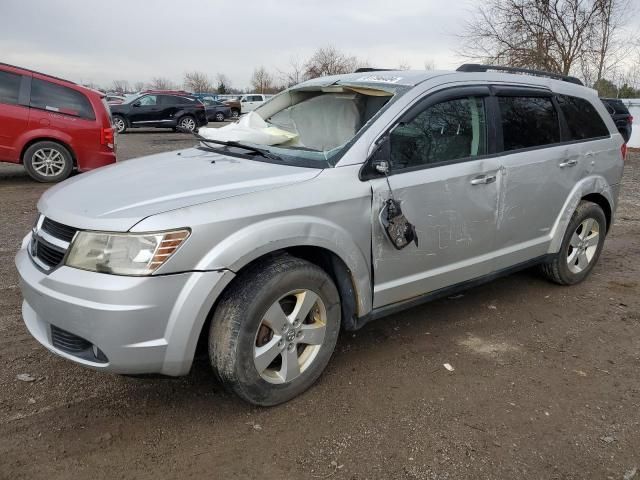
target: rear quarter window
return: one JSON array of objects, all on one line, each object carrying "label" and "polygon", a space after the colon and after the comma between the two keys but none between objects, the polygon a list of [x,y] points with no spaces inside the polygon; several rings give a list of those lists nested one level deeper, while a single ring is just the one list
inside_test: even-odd
[{"label": "rear quarter window", "polygon": [[508,151],[553,144],[560,142],[560,127],[558,115],[554,107],[551,97],[541,97],[510,96],[498,98],[501,115],[504,147],[504,151]]},{"label": "rear quarter window", "polygon": [[557,99],[565,119],[568,129],[569,140],[583,140],[602,137],[609,136],[609,132],[604,122],[595,108],[590,102],[582,98],[563,95],[559,95]]},{"label": "rear quarter window", "polygon": [[19,93],[21,80],[21,75],[3,71],[0,71],[0,103],[12,105],[18,104]]},{"label": "rear quarter window", "polygon": [[89,101],[84,94],[75,90],[40,79],[34,78],[32,82],[30,107],[36,108],[78,117],[91,120],[95,120],[95,114]]}]

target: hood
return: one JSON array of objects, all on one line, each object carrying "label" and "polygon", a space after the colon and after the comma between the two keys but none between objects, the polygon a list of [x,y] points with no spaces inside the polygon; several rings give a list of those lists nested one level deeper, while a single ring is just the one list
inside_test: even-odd
[{"label": "hood", "polygon": [[185,150],[164,153],[122,162],[78,175],[51,188],[41,198],[37,206],[40,212],[58,222],[81,229],[117,231],[126,231],[145,217],[164,212],[230,197],[283,186],[312,179],[323,170],[298,167],[238,158],[193,148]]}]

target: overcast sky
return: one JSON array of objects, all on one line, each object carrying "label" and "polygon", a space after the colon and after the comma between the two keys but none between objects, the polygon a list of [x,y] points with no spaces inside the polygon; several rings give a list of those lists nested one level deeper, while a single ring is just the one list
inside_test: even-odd
[{"label": "overcast sky", "polygon": [[365,59],[373,66],[396,67],[402,63],[418,69],[424,68],[425,61],[432,61],[439,69],[453,69],[463,61],[454,54],[459,42],[456,37],[479,0],[237,0],[152,0],[0,0],[0,61],[31,68],[84,83],[92,82],[108,87],[113,80],[148,81],[155,77],[166,77],[181,85],[185,71],[201,70],[213,77],[218,73],[226,74],[235,88],[249,87],[253,67],[263,65],[273,72],[286,70],[291,58],[306,59],[317,47],[331,45],[344,52]]},{"label": "overcast sky", "polygon": [[148,81],[153,77],[166,77],[181,83],[185,71],[200,70],[214,77],[218,73],[226,74],[235,88],[248,87],[254,66],[263,65],[273,71],[286,70],[291,57],[307,58],[317,47],[331,45],[345,52],[368,60],[372,65],[394,67],[404,63],[422,69],[426,60],[432,60],[438,68],[453,68],[459,63],[454,53],[457,42],[455,35],[469,14],[471,0],[308,0],[237,0],[233,2],[213,0],[108,0],[0,0],[0,61],[35,69],[81,82],[94,82],[107,87],[113,80]]}]

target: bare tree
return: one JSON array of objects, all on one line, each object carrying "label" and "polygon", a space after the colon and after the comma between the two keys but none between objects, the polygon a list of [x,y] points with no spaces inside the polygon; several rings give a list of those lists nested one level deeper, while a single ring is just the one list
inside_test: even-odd
[{"label": "bare tree", "polygon": [[332,46],[326,46],[316,50],[309,60],[305,63],[304,72],[306,78],[315,78],[328,75],[332,75],[350,73],[367,63],[360,60],[356,57],[347,55],[341,52]]},{"label": "bare tree", "polygon": [[214,88],[210,80],[207,75],[201,72],[195,71],[185,73],[184,78],[184,87],[189,91],[196,93],[200,93],[211,92]]},{"label": "bare tree", "polygon": [[273,76],[268,72],[264,66],[260,66],[254,70],[252,77],[251,82],[253,88],[256,93],[271,93],[274,89],[274,84]]},{"label": "bare tree", "polygon": [[400,70],[411,70],[412,68],[411,64],[407,61],[406,60],[402,60],[398,66],[397,69]]},{"label": "bare tree", "polygon": [[160,90],[170,90],[175,89],[175,84],[170,80],[166,78],[162,77],[154,77],[151,81],[149,85],[151,89]]},{"label": "bare tree", "polygon": [[431,71],[436,70],[436,66],[434,61],[431,59],[426,59],[424,62],[424,69],[428,71]]},{"label": "bare tree", "polygon": [[130,88],[129,83],[127,80],[114,80],[111,89],[115,92],[124,93],[128,93],[130,92]]},{"label": "bare tree", "polygon": [[601,77],[614,39],[619,32],[620,18],[618,14],[628,0],[487,0],[477,8],[475,18],[467,24],[463,36],[463,49],[461,55],[490,63],[532,68],[567,74],[578,69],[587,59],[597,57],[602,65],[595,65],[596,78]]},{"label": "bare tree", "polygon": [[144,82],[138,81],[136,83],[135,81],[133,88],[134,88],[134,92],[139,92],[143,90],[144,90],[145,86]]},{"label": "bare tree", "polygon": [[286,72],[279,71],[279,80],[283,87],[287,88],[300,83],[305,80],[304,62],[300,60],[299,56],[292,56],[289,63],[289,67]]}]

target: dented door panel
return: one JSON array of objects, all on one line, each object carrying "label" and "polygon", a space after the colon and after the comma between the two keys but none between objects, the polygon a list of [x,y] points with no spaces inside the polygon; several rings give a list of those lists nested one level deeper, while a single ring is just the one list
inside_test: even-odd
[{"label": "dented door panel", "polygon": [[379,220],[379,213],[391,196],[385,178],[374,179],[370,181],[373,194],[372,209],[374,292],[374,308],[408,299],[454,284],[490,273],[492,269],[492,264],[499,197],[498,188],[499,180],[486,183],[471,183],[482,176],[500,176],[498,158],[489,158],[394,174],[388,178],[395,198],[400,203],[403,213],[415,228],[417,240],[399,251],[394,247]]}]

